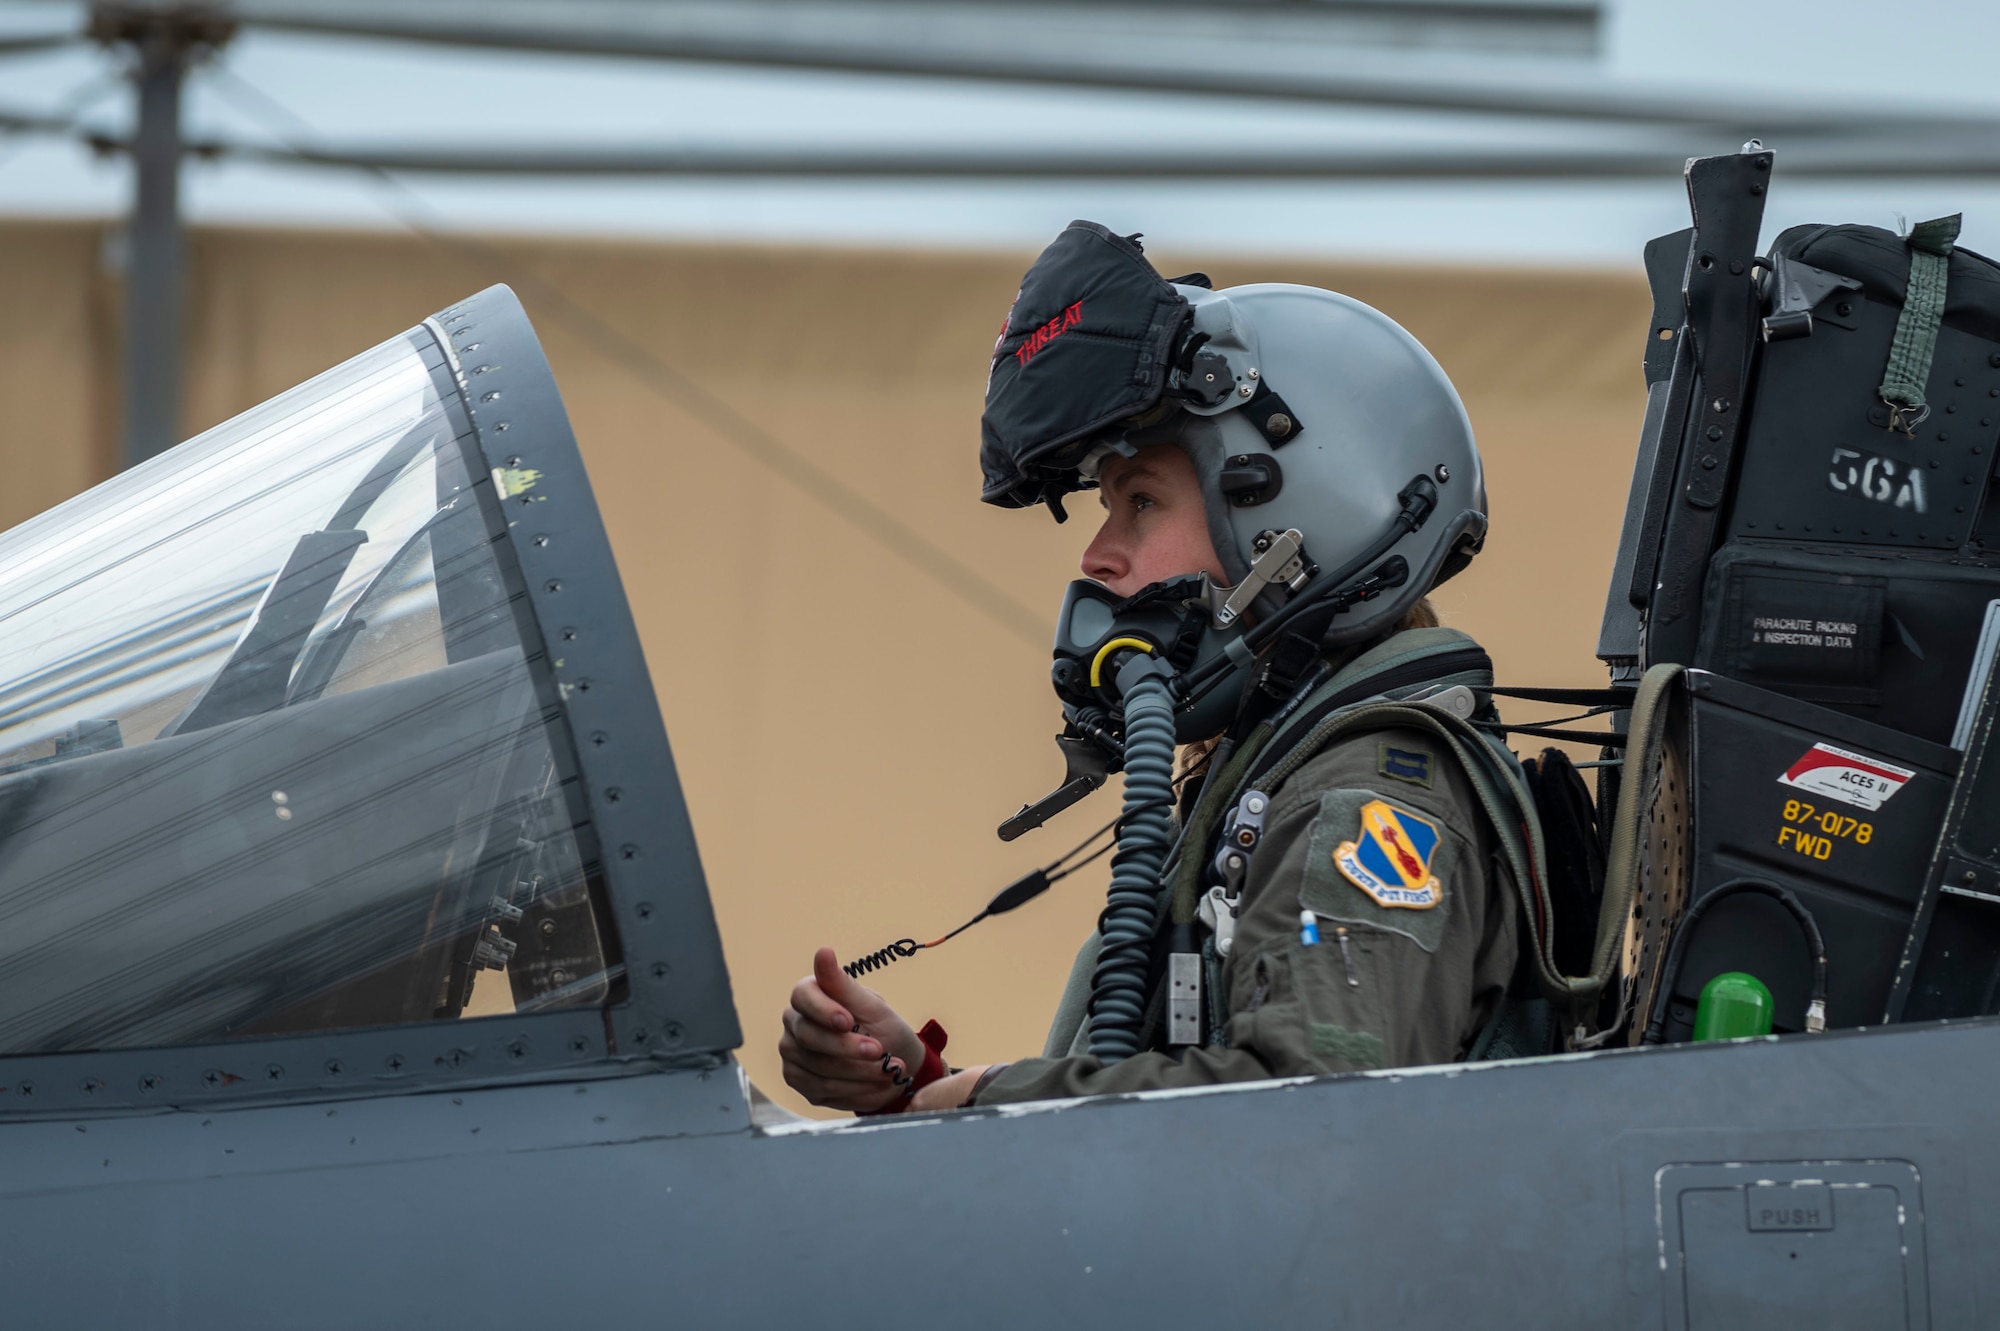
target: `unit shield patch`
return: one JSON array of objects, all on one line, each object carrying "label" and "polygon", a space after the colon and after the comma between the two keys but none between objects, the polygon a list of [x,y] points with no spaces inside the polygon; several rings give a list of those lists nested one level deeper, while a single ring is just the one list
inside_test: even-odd
[{"label": "unit shield patch", "polygon": [[1340,873],[1381,906],[1422,910],[1434,908],[1442,899],[1442,884],[1430,871],[1430,864],[1441,838],[1436,824],[1380,799],[1361,806],[1361,827],[1355,841],[1342,842],[1331,856]]}]

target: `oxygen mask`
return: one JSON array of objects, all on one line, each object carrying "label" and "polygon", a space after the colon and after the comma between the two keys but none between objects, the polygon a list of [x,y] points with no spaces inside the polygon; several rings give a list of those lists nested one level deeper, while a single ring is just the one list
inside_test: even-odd
[{"label": "oxygen mask", "polygon": [[[1246,670],[1253,657],[1241,643],[1240,620],[1217,626],[1229,589],[1216,587],[1208,575],[1197,573],[1153,584],[1129,597],[1119,597],[1099,583],[1080,579],[1069,584],[1058,619],[1051,678],[1067,720],[1073,724],[1116,713],[1122,704],[1116,672],[1125,652],[1142,652],[1164,662],[1178,679],[1195,667],[1226,658],[1224,669]],[[1207,737],[1227,724],[1234,701],[1231,690],[1216,687],[1195,701],[1179,689],[1175,739],[1183,743]]]}]

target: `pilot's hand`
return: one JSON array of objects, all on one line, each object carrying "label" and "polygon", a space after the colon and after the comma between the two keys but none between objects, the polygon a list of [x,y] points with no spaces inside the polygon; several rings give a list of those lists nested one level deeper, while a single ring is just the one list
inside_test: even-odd
[{"label": "pilot's hand", "polygon": [[951,1110],[962,1106],[977,1086],[981,1077],[988,1069],[988,1064],[966,1068],[929,1084],[916,1093],[910,1106],[911,1110],[921,1112]]},{"label": "pilot's hand", "polygon": [[926,1050],[912,1028],[880,995],[845,975],[831,947],[816,951],[812,975],[800,980],[791,993],[791,1005],[784,1013],[779,1049],[786,1083],[816,1106],[852,1111],[877,1111],[901,1099],[910,1078],[921,1068]]}]

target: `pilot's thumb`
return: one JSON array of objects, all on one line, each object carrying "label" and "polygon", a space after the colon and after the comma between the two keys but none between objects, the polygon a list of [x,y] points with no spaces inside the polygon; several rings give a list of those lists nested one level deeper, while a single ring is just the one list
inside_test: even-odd
[{"label": "pilot's thumb", "polygon": [[884,1005],[879,995],[851,978],[841,967],[834,949],[822,946],[815,952],[813,968],[815,980],[825,995],[848,1010],[857,1022],[866,1022],[879,1016]]}]

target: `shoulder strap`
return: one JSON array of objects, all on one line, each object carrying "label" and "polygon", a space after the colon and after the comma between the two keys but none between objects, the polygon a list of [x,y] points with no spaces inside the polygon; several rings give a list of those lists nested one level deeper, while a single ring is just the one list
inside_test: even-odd
[{"label": "shoulder strap", "polygon": [[[1545,994],[1575,1011],[1591,1003],[1605,986],[1614,965],[1614,942],[1624,924],[1628,893],[1607,887],[1598,916],[1598,942],[1587,975],[1564,975],[1554,962],[1546,856],[1532,798],[1518,762],[1470,723],[1437,706],[1386,702],[1364,705],[1328,718],[1270,768],[1259,788],[1270,793],[1329,743],[1349,734],[1392,726],[1426,730],[1444,741],[1468,777],[1507,860],[1530,933],[1535,980]],[[1650,681],[1644,698],[1650,711],[1663,681]]]},{"label": "shoulder strap", "polygon": [[1370,703],[1326,720],[1271,768],[1262,789],[1270,793],[1324,746],[1346,735],[1392,726],[1407,726],[1433,733],[1446,741],[1468,775],[1505,852],[1532,931],[1534,969],[1539,986],[1548,997],[1567,1008],[1571,1023],[1580,1025],[1616,971],[1636,890],[1644,835],[1641,829],[1652,795],[1645,777],[1656,768],[1665,739],[1670,697],[1682,671],[1678,665],[1654,665],[1642,677],[1631,701],[1631,766],[1621,784],[1607,848],[1606,880],[1600,901],[1590,968],[1584,976],[1565,976],[1553,961],[1545,851],[1533,802],[1517,760],[1472,724],[1439,708],[1417,703]]},{"label": "shoulder strap", "polygon": [[1552,908],[1546,885],[1546,854],[1532,798],[1517,760],[1468,722],[1440,708],[1418,703],[1383,702],[1363,705],[1328,718],[1270,768],[1259,788],[1270,794],[1328,744],[1357,733],[1394,727],[1425,731],[1444,742],[1465,771],[1507,861],[1528,927],[1536,982],[1547,996],[1575,1007],[1593,999],[1604,983],[1604,976],[1567,977],[1555,966],[1553,954]]},{"label": "shoulder strap", "polygon": [[1486,687],[1491,677],[1491,657],[1462,635],[1451,635],[1468,645],[1438,650],[1420,646],[1415,655],[1378,669],[1366,669],[1343,685],[1337,675],[1326,693],[1274,726],[1269,721],[1258,724],[1208,783],[1196,808],[1188,816],[1177,854],[1166,872],[1165,917],[1178,925],[1194,921],[1210,840],[1218,831],[1225,812],[1275,764],[1287,755],[1294,736],[1307,735],[1326,718],[1387,692],[1449,681],[1466,673],[1482,676],[1480,687]]},{"label": "shoulder strap", "polygon": [[[1616,804],[1607,833],[1605,881],[1600,906],[1592,976],[1607,982],[1625,950],[1628,925],[1649,859],[1648,826],[1662,779],[1662,757],[1667,747],[1673,696],[1684,670],[1678,664],[1662,663],[1649,668],[1641,678],[1633,700],[1625,765],[1621,771]],[[1639,1001],[1632,1011],[1645,1012],[1653,977],[1639,974],[1650,962],[1641,955],[1620,996],[1621,1005]],[[1597,1039],[1616,1033],[1629,1013],[1622,1011]],[[1663,907],[1654,903],[1648,911],[1657,915]]]},{"label": "shoulder strap", "polygon": [[[1452,675],[1475,673],[1491,678],[1492,662],[1486,651],[1475,646],[1418,657],[1383,671],[1371,673],[1313,703],[1287,722],[1281,734],[1309,735],[1315,726],[1336,713],[1392,691],[1445,680]],[[1243,788],[1255,787],[1260,778],[1286,756],[1289,751],[1275,744],[1265,746],[1264,754],[1251,769]]]}]

